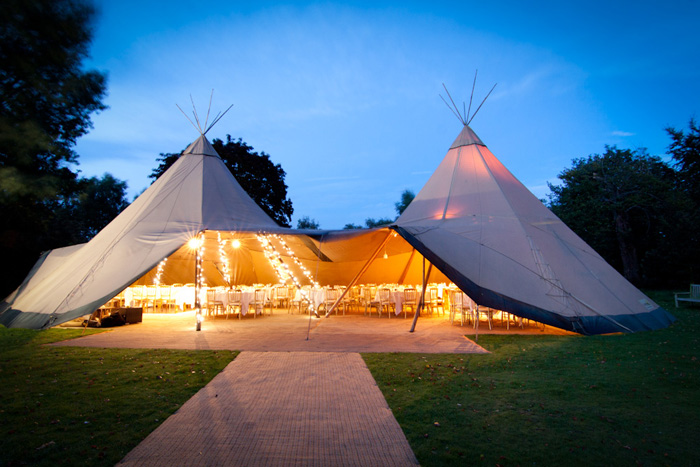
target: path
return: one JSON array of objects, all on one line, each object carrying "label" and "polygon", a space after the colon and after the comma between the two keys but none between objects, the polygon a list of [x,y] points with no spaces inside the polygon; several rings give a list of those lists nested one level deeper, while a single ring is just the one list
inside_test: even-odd
[{"label": "path", "polygon": [[221,465],[310,466],[396,466],[419,465],[402,431],[360,355],[356,353],[278,352],[259,352],[247,351],[242,353],[206,386],[180,408],[122,460],[121,466]]}]

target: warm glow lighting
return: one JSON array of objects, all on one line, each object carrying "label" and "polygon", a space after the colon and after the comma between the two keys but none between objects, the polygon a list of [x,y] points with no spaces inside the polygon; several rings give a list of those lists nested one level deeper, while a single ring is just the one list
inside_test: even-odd
[{"label": "warm glow lighting", "polygon": [[203,240],[198,236],[199,237],[194,237],[189,240],[188,243],[188,247],[193,250],[197,250],[198,249],[202,246],[203,242]]},{"label": "warm glow lighting", "polygon": [[388,259],[388,254],[385,252],[383,256],[383,259],[386,259],[384,260]]},{"label": "warm glow lighting", "polygon": [[241,244],[240,240],[236,239],[235,239],[231,241],[231,246],[235,249],[240,248]]}]

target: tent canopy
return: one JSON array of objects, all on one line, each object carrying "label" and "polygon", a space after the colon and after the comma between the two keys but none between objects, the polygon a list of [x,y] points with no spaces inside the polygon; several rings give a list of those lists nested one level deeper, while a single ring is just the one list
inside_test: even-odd
[{"label": "tent canopy", "polygon": [[584,334],[657,329],[671,324],[672,317],[623,278],[528,191],[489,150],[466,124],[436,171],[394,225],[378,229],[326,231],[279,228],[244,191],[202,134],[158,180],[88,243],[44,253],[21,286],[0,304],[0,323],[10,327],[46,328],[90,313],[131,284],[152,284],[160,262],[167,257],[159,279],[164,283],[194,283],[194,252],[188,245],[190,238],[205,236],[204,274],[209,286],[278,282],[276,273],[263,253],[260,237],[268,239],[293,268],[305,267],[314,281],[322,285],[348,285],[375,255],[360,279],[366,283],[422,283],[422,257],[433,264],[430,282],[452,281],[480,304]]}]

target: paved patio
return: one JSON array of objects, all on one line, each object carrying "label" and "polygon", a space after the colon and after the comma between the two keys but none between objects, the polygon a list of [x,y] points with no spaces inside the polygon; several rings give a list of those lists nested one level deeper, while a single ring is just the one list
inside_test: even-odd
[{"label": "paved patio", "polygon": [[427,353],[487,353],[484,349],[463,336],[473,330],[467,326],[452,325],[444,318],[419,318],[415,333],[410,333],[411,318],[396,317],[391,319],[353,315],[333,315],[328,318],[312,318],[302,315],[276,311],[272,316],[245,317],[241,320],[234,318],[205,319],[199,332],[195,332],[195,317],[193,312],[173,314],[145,314],[143,323],[114,328],[107,332],[62,342],[54,345],[129,348],[214,349],[269,351],[349,352],[404,352]]}]

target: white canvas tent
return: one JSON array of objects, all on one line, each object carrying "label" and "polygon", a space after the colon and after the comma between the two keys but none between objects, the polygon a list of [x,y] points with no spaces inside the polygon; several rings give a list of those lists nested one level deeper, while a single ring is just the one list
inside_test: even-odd
[{"label": "white canvas tent", "polygon": [[500,162],[466,123],[440,165],[420,192],[396,222],[396,229],[404,238],[479,304],[505,311],[564,329],[586,334],[651,330],[668,326],[675,319],[626,280],[537,199]]},{"label": "white canvas tent", "polygon": [[[277,235],[284,239],[295,257],[321,285],[349,285],[360,277],[364,283],[422,283],[422,257],[432,263],[430,282],[453,281],[478,303],[562,328],[588,334],[659,329],[674,319],[625,280],[535,198],[507,171],[466,124],[441,164],[401,217],[390,228],[334,231],[295,230],[278,227],[241,188],[204,136],[195,141],[166,173],[87,244],[54,250],[43,255],[22,285],[0,304],[0,323],[10,327],[46,328],[90,313],[131,284],[152,284],[158,263],[169,257],[161,276],[163,283],[194,282],[194,253],[187,245],[190,239],[203,233],[207,246],[202,268],[209,285],[275,283],[278,278],[262,250],[257,235]],[[228,248],[223,259],[218,246],[237,239],[241,248]],[[230,267],[230,279],[226,282],[220,266],[225,261]]]}]

